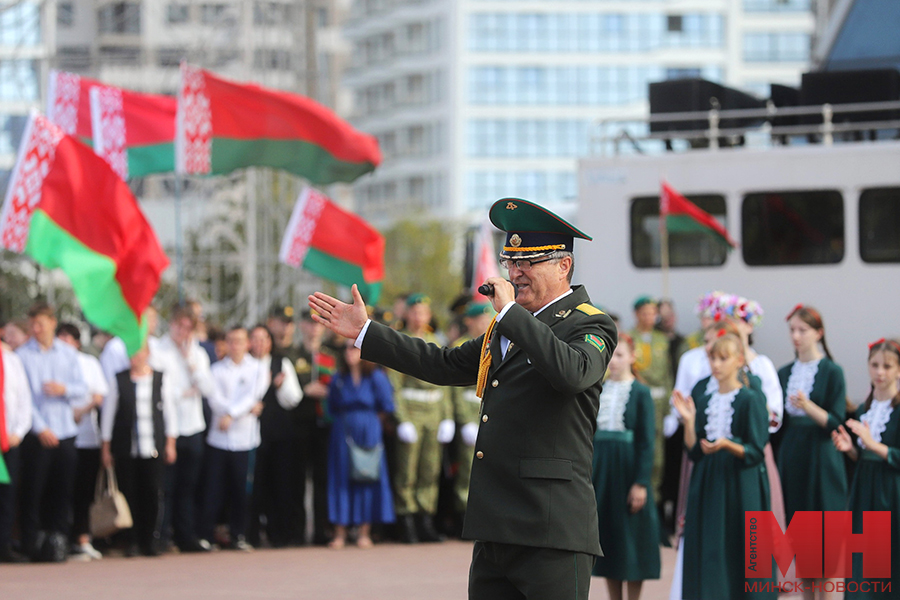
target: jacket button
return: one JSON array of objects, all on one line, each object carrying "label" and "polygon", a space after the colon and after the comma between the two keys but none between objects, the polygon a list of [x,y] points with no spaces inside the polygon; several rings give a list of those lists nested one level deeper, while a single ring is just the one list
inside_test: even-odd
[{"label": "jacket button", "polygon": [[483,459],[483,458],[484,455],[482,451],[478,451],[477,453],[476,451],[476,457],[479,459]]},{"label": "jacket button", "polygon": [[482,417],[482,421],[485,422],[489,421],[488,420],[488,415],[483,415]]},{"label": "jacket button", "polygon": [[155,459],[156,458],[158,458],[158,452],[155,450],[153,450],[151,454],[151,457]]},{"label": "jacket button", "polygon": [[495,379],[495,380],[492,381],[491,385],[496,388],[499,384],[499,381]]}]

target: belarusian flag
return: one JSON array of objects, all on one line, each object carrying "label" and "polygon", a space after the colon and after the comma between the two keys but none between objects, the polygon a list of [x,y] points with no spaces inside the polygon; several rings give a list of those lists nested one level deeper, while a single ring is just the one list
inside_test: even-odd
[{"label": "belarusian flag", "polygon": [[240,168],[255,166],[282,169],[303,177],[315,184],[350,182],[374,169],[382,160],[376,139],[355,129],[327,108],[304,96],[268,89],[252,84],[240,84],[217,77],[207,71],[183,64],[181,88],[179,93],[176,139],[176,165],[178,172],[189,174],[225,174]]},{"label": "belarusian flag", "polygon": [[89,145],[92,143],[91,119],[91,111],[89,95],[90,89],[95,86],[104,86],[100,82],[71,73],[51,69],[49,77],[47,95],[46,117],[50,122],[55,124],[66,134],[77,137],[81,141]]},{"label": "belarusian flag", "polygon": [[160,275],[169,263],[153,231],[127,186],[98,155],[43,117],[34,114],[27,125],[0,217],[0,247],[19,253],[25,252],[46,268],[61,268],[70,278],[76,296],[87,319],[96,326],[123,338],[130,354],[140,349],[146,334],[146,326],[141,317],[159,287]]},{"label": "belarusian flag", "polygon": [[173,172],[175,167],[174,150],[175,126],[177,102],[174,97],[146,94],[109,86],[95,86],[89,91],[94,151],[106,160],[121,178],[140,177],[154,173]]},{"label": "belarusian flag", "polygon": [[307,186],[301,193],[295,206],[283,238],[279,257],[282,262],[294,267],[301,267],[328,280],[348,286],[355,284],[368,303],[375,304],[379,298],[384,272],[384,239],[379,232],[361,218],[340,208],[325,195]]},{"label": "belarusian flag", "polygon": [[5,392],[4,369],[4,363],[2,355],[3,351],[0,348],[0,485],[6,485],[10,483],[10,477],[3,458],[3,454],[9,450],[8,434],[6,429],[4,396]]},{"label": "belarusian flag", "polygon": [[737,244],[730,236],[725,228],[711,215],[701,209],[676,191],[664,181],[661,181],[660,214],[662,222],[670,233],[703,232],[712,235],[723,243],[735,248]]}]

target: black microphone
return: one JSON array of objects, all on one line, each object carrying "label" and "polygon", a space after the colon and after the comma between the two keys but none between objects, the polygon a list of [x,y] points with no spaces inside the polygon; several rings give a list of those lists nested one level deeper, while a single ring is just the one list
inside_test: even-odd
[{"label": "black microphone", "polygon": [[[494,293],[494,287],[492,283],[486,283],[479,286],[477,292],[487,297],[493,297]],[[518,293],[517,287],[510,281],[513,286],[514,290],[514,297],[516,297]]]}]

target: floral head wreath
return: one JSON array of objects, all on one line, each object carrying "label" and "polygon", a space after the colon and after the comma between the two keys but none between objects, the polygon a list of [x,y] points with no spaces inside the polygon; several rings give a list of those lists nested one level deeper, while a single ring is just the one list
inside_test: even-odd
[{"label": "floral head wreath", "polygon": [[724,292],[718,291],[711,291],[698,298],[698,302],[695,308],[695,313],[700,316],[713,317],[715,316],[717,303],[719,297],[724,295]]},{"label": "floral head wreath", "polygon": [[758,302],[733,294],[722,294],[717,297],[713,312],[717,320],[726,316],[736,320],[742,320],[756,327],[761,325],[764,312]]}]

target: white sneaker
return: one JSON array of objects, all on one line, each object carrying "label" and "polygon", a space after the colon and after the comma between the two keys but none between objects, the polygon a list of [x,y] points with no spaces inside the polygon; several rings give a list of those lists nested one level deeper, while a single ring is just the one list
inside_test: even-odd
[{"label": "white sneaker", "polygon": [[95,549],[90,542],[87,542],[78,546],[79,553],[84,555],[93,560],[100,560],[104,557],[100,552]]}]

